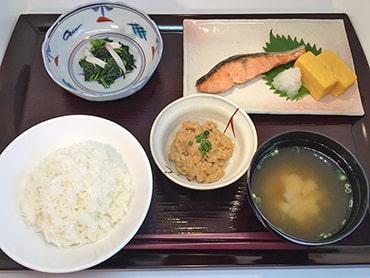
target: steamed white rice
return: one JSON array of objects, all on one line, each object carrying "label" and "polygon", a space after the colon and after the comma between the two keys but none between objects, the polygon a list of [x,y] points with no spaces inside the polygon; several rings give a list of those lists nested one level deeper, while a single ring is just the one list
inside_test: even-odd
[{"label": "steamed white rice", "polygon": [[128,210],[133,189],[130,175],[122,158],[112,146],[92,141],[84,141],[72,145],[68,147],[59,149],[49,154],[28,176],[24,190],[24,197],[20,204],[22,213],[26,222],[44,235],[46,241],[60,247],[85,244],[94,242],[106,235],[113,228],[114,224],[120,221],[125,215]]}]

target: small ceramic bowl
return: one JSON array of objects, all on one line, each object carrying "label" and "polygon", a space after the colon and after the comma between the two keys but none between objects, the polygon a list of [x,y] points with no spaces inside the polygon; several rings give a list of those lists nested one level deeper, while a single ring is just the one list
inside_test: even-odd
[{"label": "small ceramic bowl", "polygon": [[[224,187],[231,184],[236,181],[244,175],[248,169],[251,159],[257,148],[257,136],[255,127],[248,114],[230,101],[225,98],[219,96],[203,94],[198,94],[178,99],[171,103],[160,112],[154,121],[150,134],[150,149],[155,162],[165,176],[175,183],[184,187],[197,190],[209,190]],[[234,145],[234,149],[233,154],[226,164],[224,176],[215,182],[207,183],[200,183],[193,180],[189,180],[184,176],[178,173],[173,162],[169,161],[168,156],[170,149],[170,145],[174,138],[176,133],[180,130],[184,121],[197,121],[201,124],[208,120],[214,122],[219,130],[224,132],[232,141]]]},{"label": "small ceramic bowl", "polygon": [[[101,1],[84,4],[62,14],[47,31],[42,47],[42,55],[45,68],[50,77],[59,85],[68,91],[82,98],[92,101],[105,101],[123,98],[131,95],[138,91],[149,81],[161,60],[163,49],[163,43],[161,35],[155,22],[145,13],[122,2]],[[85,81],[85,75],[78,61],[88,55],[86,49],[91,50],[91,39],[106,39],[129,46],[129,51],[135,59],[135,69],[126,72],[125,76],[116,76],[112,85],[104,86],[97,81]]]},{"label": "small ceramic bowl", "polygon": [[369,192],[367,176],[362,166],[352,153],[340,143],[333,139],[322,134],[309,131],[289,131],[273,137],[268,140],[259,147],[252,160],[248,175],[248,194],[251,205],[257,217],[265,227],[285,239],[297,244],[312,246],[327,245],[341,240],[348,236],[360,225],[367,213],[369,200]]}]

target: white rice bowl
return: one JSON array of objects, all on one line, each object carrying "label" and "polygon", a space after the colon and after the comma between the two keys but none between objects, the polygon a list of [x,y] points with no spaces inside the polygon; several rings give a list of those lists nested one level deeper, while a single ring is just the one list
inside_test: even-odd
[{"label": "white rice bowl", "polygon": [[[140,144],[132,134],[118,124],[98,117],[83,115],[73,115],[60,117],[43,122],[25,131],[9,144],[0,156],[0,174],[2,186],[0,196],[0,220],[2,224],[2,230],[0,236],[0,247],[5,254],[18,263],[30,269],[52,273],[63,273],[81,270],[94,266],[104,261],[122,249],[132,238],[137,232],[145,218],[150,205],[152,193],[152,173],[149,161],[145,152]],[[114,225],[112,230],[94,242],[66,247],[59,247],[46,241],[44,235],[26,223],[20,209],[20,205],[27,176],[47,155],[58,149],[89,140],[111,145],[120,155],[123,159],[131,176],[133,190],[127,211],[121,220]]]}]

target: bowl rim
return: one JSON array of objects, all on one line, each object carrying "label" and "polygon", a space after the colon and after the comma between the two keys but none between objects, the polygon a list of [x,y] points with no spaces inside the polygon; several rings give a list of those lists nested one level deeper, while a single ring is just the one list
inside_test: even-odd
[{"label": "bowl rim", "polygon": [[[154,20],[145,12],[141,9],[128,4],[122,1],[112,1],[107,0],[103,1],[92,1],[76,5],[71,9],[62,13],[57,18],[45,33],[45,36],[41,46],[42,58],[44,67],[49,76],[54,82],[67,91],[81,98],[92,101],[109,101],[127,97],[139,91],[150,79],[156,70],[162,58],[163,54],[164,45],[162,36],[158,26]],[[55,31],[65,19],[81,10],[89,7],[98,6],[106,5],[122,7],[139,14],[151,25],[154,32],[156,33],[158,41],[158,49],[156,49],[158,56],[150,71],[137,83],[130,87],[126,87],[121,90],[117,90],[112,93],[106,92],[103,96],[100,92],[99,94],[88,92],[70,87],[55,77],[48,65],[48,60],[47,56],[48,46],[53,34]]]},{"label": "bowl rim", "polygon": [[[249,168],[251,164],[252,158],[256,151],[258,146],[258,138],[256,128],[253,121],[245,111],[238,106],[232,101],[228,99],[221,96],[209,94],[193,94],[195,95],[184,96],[177,99],[171,102],[167,105],[158,113],[153,122],[150,132],[149,140],[150,150],[154,161],[157,167],[163,175],[176,184],[185,188],[202,191],[213,190],[225,187],[230,185],[242,177],[246,173]],[[192,182],[178,179],[178,175],[169,175],[165,169],[163,169],[163,166],[157,155],[156,149],[154,143],[155,134],[157,127],[162,119],[166,114],[168,110],[179,105],[180,104],[185,101],[188,101],[192,99],[201,99],[204,98],[208,99],[211,98],[213,99],[229,105],[231,107],[235,108],[249,124],[249,128],[252,134],[252,140],[254,145],[252,149],[252,153],[246,166],[243,171],[240,171],[238,175],[235,175],[235,177],[227,182],[221,182],[217,181],[213,183],[203,184],[206,186],[201,186],[200,187],[201,183]]]},{"label": "bowl rim", "polygon": [[[301,129],[297,129],[293,130],[285,131],[272,136],[263,142],[257,150],[251,162],[251,166],[248,170],[247,179],[247,187],[249,203],[257,219],[269,230],[271,230],[281,237],[293,243],[308,246],[319,246],[331,244],[342,240],[354,232],[363,221],[369,209],[370,196],[369,183],[369,177],[363,166],[354,154],[343,144],[334,138],[316,131]],[[329,238],[318,241],[312,241],[299,238],[291,235],[279,229],[279,227],[273,224],[259,209],[254,201],[251,180],[253,177],[255,169],[251,169],[253,165],[257,166],[258,162],[268,150],[277,145],[282,141],[292,141],[298,139],[296,138],[290,139],[286,137],[290,135],[301,136],[299,138],[299,142],[310,141],[329,149],[339,157],[347,164],[350,164],[341,152],[345,152],[346,155],[350,157],[356,167],[361,174],[366,186],[363,186],[364,190],[361,194],[366,202],[359,204],[355,217],[358,221],[342,233],[343,229]],[[328,146],[328,142],[335,145],[335,150],[331,147]],[[305,135],[313,136],[316,138],[306,138]],[[286,136],[285,140],[277,140]],[[354,180],[358,180],[357,176]]]}]

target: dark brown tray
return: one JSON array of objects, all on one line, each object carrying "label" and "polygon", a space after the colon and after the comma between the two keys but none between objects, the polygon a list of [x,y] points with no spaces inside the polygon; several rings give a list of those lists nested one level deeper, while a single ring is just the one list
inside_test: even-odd
[{"label": "dark brown tray", "polygon": [[[242,177],[239,181],[223,189],[204,192],[197,192],[182,188],[172,183],[158,170],[151,157],[149,146],[149,133],[152,122],[159,111],[172,101],[182,96],[183,64],[183,45],[182,22],[183,18],[239,18],[254,19],[277,18],[341,19],[344,21],[353,56],[363,103],[366,113],[361,117],[337,116],[287,115],[251,115],[256,126],[260,144],[272,136],[283,131],[298,129],[318,131],[335,138],[349,148],[358,158],[369,174],[370,170],[370,136],[369,132],[370,124],[370,73],[367,61],[355,32],[347,15],[343,14],[213,15],[182,16],[178,15],[151,15],[159,25],[164,41],[164,50],[163,57],[155,74],[146,86],[137,94],[121,100],[101,103],[89,102],[64,91],[49,78],[43,66],[41,55],[41,46],[46,30],[59,15],[37,14],[20,15],[12,36],[0,70],[0,150],[4,149],[16,136],[26,129],[42,121],[58,116],[72,114],[89,114],[103,117],[115,121],[133,133],[142,144],[148,155],[153,169],[154,189],[151,206],[147,217],[135,238],[123,249],[114,256],[95,268],[128,268],[238,266],[282,266],[362,264],[370,264],[370,217],[367,215],[362,225],[351,235],[341,242],[329,246],[308,248],[288,243],[266,230],[257,220],[250,209],[246,196],[246,178]],[[0,270],[20,269],[24,268],[0,251]]]}]

